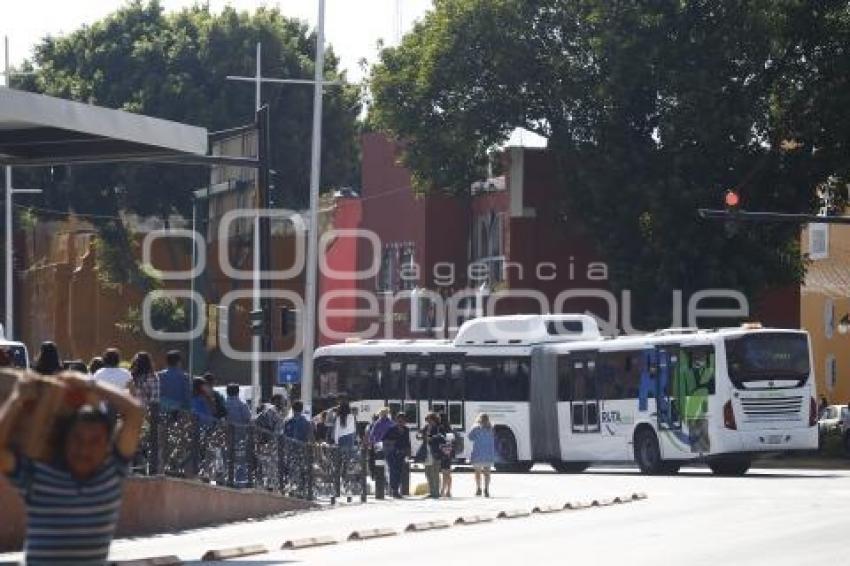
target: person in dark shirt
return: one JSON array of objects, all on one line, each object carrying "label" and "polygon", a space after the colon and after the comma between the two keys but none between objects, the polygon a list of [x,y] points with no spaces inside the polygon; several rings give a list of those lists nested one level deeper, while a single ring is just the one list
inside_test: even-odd
[{"label": "person in dark shirt", "polygon": [[166,360],[168,368],[159,372],[160,384],[160,405],[163,411],[189,410],[191,407],[191,396],[192,386],[188,376],[181,368],[181,355],[179,351],[173,350],[168,352]]},{"label": "person in dark shirt", "polygon": [[390,486],[392,497],[401,499],[402,495],[400,492],[401,476],[405,460],[411,453],[410,432],[407,426],[406,418],[404,413],[399,413],[395,418],[395,426],[386,431],[382,439],[385,455],[389,470],[390,478]]},{"label": "person in dark shirt", "polygon": [[[219,392],[215,390],[215,378],[213,374],[209,372],[204,374],[203,378],[207,384],[211,395],[214,407],[214,417],[218,419],[226,418],[228,415],[227,404],[224,396]],[[238,396],[238,385],[237,387],[237,398]],[[248,419],[250,421],[250,414]]]}]

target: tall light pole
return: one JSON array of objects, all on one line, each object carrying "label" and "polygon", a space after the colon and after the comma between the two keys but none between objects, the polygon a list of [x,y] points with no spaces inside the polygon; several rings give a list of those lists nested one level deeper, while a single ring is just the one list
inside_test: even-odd
[{"label": "tall light pole", "polygon": [[[261,91],[263,83],[298,85],[315,85],[314,98],[318,98],[318,103],[314,104],[313,127],[313,139],[311,181],[311,220],[308,244],[307,276],[309,289],[310,273],[313,272],[313,288],[315,288],[315,273],[317,236],[312,227],[317,225],[318,196],[321,140],[322,90],[324,86],[338,85],[340,81],[324,81],[324,0],[319,0],[319,19],[317,30],[318,41],[315,80],[303,79],[288,79],[263,77],[261,69],[261,44],[257,42],[256,69],[254,77],[242,76],[227,76],[228,80],[254,83],[256,108],[261,108]],[[256,312],[262,308],[259,293],[261,275],[258,271],[260,263],[259,226],[259,214],[255,224],[254,257],[254,295],[253,308]],[[257,336],[251,340],[254,354],[252,361],[252,386],[255,390],[255,399],[259,386],[260,366],[259,362],[260,340]],[[311,296],[307,290],[307,304],[305,316],[305,336],[307,332],[308,320],[312,320],[312,335],[315,335],[315,322],[310,313],[315,311],[315,293]],[[313,340],[310,340],[309,351],[312,357]],[[303,375],[307,377],[307,366],[305,361]],[[269,315],[265,320],[274,320]],[[305,353],[307,346],[305,337]]]},{"label": "tall light pole", "polygon": [[305,295],[306,301],[304,317],[304,330],[302,354],[302,372],[301,395],[307,411],[312,413],[313,363],[313,352],[315,348],[317,287],[318,239],[318,217],[321,159],[324,62],[324,34],[325,0],[318,0],[317,40],[314,85],[313,129],[312,136],[310,194],[310,212],[308,234]]}]

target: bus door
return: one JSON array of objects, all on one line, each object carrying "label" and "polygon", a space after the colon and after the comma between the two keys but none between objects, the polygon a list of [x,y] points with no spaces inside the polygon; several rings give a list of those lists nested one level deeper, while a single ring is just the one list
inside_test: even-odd
[{"label": "bus door", "polygon": [[465,429],[464,382],[463,374],[462,357],[457,356],[447,357],[442,356],[434,359],[431,366],[432,370],[429,410],[436,413],[445,415],[452,430],[459,433]]},{"label": "bus door", "polygon": [[675,386],[676,370],[679,360],[679,346],[656,346],[656,354],[657,372],[655,382],[656,411],[659,430],[681,430],[682,426],[680,403],[676,395]]},{"label": "bus door", "polygon": [[405,414],[410,428],[417,429],[421,426],[424,416],[421,412],[419,405],[419,393],[422,383],[422,372],[421,356],[406,353],[402,354],[387,354],[389,388],[385,388],[386,398],[386,404],[394,415],[401,412]]},{"label": "bus door", "polygon": [[597,433],[601,432],[600,423],[600,404],[598,398],[595,376],[597,352],[577,352],[570,355],[571,423],[571,429],[574,434],[589,433]]}]

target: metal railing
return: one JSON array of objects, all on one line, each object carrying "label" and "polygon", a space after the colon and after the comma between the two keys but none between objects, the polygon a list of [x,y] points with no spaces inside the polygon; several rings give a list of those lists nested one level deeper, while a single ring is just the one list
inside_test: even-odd
[{"label": "metal railing", "polygon": [[155,408],[148,411],[137,456],[133,464],[134,473],[145,475],[161,475],[191,479],[228,487],[260,489],[306,500],[329,500],[333,502],[341,498],[367,500],[368,455],[365,447],[345,448],[323,442],[303,442],[283,436],[282,430],[269,430],[257,424],[239,425],[220,419],[201,417],[186,411],[163,411]]}]

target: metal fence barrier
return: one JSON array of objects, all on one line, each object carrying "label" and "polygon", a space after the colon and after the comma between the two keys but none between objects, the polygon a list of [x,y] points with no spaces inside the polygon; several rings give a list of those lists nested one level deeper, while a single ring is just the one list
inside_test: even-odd
[{"label": "metal fence barrier", "polygon": [[348,449],[321,442],[303,442],[283,436],[282,431],[272,431],[255,424],[238,425],[222,420],[203,418],[186,411],[162,411],[156,408],[148,411],[138,453],[133,466],[134,473],[146,475],[163,475],[190,479],[237,488],[255,488],[307,500],[366,500],[368,489],[367,480],[368,474],[367,451],[364,446]]}]

